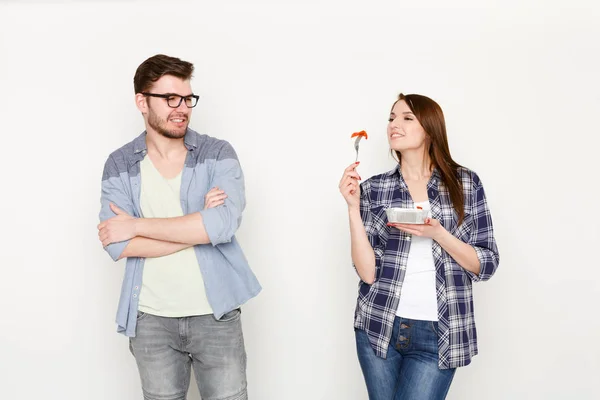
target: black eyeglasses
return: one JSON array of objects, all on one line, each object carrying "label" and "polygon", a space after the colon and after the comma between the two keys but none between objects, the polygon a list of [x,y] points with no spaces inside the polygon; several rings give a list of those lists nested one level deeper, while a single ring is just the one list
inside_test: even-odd
[{"label": "black eyeglasses", "polygon": [[142,92],[143,95],[153,97],[162,98],[166,99],[169,107],[174,108],[178,108],[181,104],[181,102],[185,100],[185,103],[188,108],[192,108],[196,106],[199,96],[197,95],[182,96],[180,95],[168,93],[169,94],[158,94],[154,93]]}]

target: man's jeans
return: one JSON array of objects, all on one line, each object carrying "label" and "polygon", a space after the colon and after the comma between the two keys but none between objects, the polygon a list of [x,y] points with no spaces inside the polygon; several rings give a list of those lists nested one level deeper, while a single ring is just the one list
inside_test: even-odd
[{"label": "man's jeans", "polygon": [[392,337],[386,360],[377,356],[371,346],[366,331],[355,329],[356,342],[358,357],[365,380],[370,400],[430,400],[445,399],[456,369],[439,369],[438,362],[437,322],[431,321],[414,320],[396,317],[394,321]]},{"label": "man's jeans", "polygon": [[216,320],[213,314],[207,315],[177,318],[160,317],[145,313],[138,312],[136,336],[130,339],[130,349],[136,360],[141,378],[142,388],[145,400],[185,400],[189,385],[192,365],[202,400],[247,400],[246,357],[239,309],[226,313],[220,320]]}]

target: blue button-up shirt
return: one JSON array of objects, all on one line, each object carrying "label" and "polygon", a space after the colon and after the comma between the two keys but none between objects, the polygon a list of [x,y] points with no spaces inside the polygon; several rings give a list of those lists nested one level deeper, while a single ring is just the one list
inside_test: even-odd
[{"label": "blue button-up shirt", "polygon": [[[443,227],[453,235],[474,248],[480,263],[480,274],[475,274],[461,267],[437,242],[433,241],[432,250],[435,263],[438,312],[438,331],[439,365],[441,369],[453,368],[469,364],[472,358],[478,352],[473,303],[472,282],[488,280],[495,272],[499,262],[499,255],[493,233],[492,222],[481,181],[475,173],[465,168],[459,168],[459,175],[462,183],[465,202],[464,207],[464,222],[458,227],[458,216],[452,205],[449,194],[442,182],[438,171],[434,170],[427,186],[428,197],[431,207],[432,218],[439,220]],[[374,283],[370,285],[361,281],[359,287],[354,326],[367,332],[372,348],[378,356],[385,358],[391,338],[393,325],[402,290],[410,247],[410,235],[387,225],[386,207],[414,208],[414,204],[398,165],[394,170],[370,178],[361,184],[360,212],[370,243],[374,250],[376,263],[376,275]]]},{"label": "blue button-up shirt", "polygon": [[[202,214],[204,226],[211,243],[193,246],[203,278],[207,297],[216,319],[238,307],[259,293],[261,286],[249,266],[239,244],[234,235],[240,224],[245,206],[245,191],[243,174],[236,153],[228,142],[194,132],[188,129],[184,138],[184,144],[188,151],[181,179],[181,204],[184,215],[198,212]],[[105,164],[102,181],[100,221],[115,217],[108,204],[113,203],[134,217],[141,217],[140,200],[141,177],[139,163],[147,154],[145,131],[139,137],[111,154]],[[135,336],[136,321],[140,289],[142,285],[144,258],[132,257],[127,259],[116,319],[118,326],[117,331],[131,337]],[[216,185],[228,195],[224,205],[204,210],[204,199],[207,192]],[[109,244],[105,249],[113,260],[117,260],[130,241]]]}]

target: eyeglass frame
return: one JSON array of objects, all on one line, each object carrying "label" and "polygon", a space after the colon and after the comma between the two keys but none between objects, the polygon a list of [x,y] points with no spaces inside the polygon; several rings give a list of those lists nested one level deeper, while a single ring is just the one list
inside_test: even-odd
[{"label": "eyeglass frame", "polygon": [[[187,106],[187,104],[185,104],[187,108],[193,108],[198,104],[199,96],[193,94],[185,96],[182,96],[178,94],[172,93],[161,94],[146,92],[141,92],[142,95],[151,97],[162,98],[167,100],[167,104],[170,108],[176,108],[180,107],[181,103],[186,98],[192,97],[191,98],[195,99],[195,104],[192,106]],[[176,106],[172,107],[169,103],[168,99],[171,97],[179,97],[180,99]]]}]

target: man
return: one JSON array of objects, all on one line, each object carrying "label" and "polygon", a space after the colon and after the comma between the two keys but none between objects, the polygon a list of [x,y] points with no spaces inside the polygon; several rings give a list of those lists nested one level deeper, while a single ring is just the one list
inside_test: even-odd
[{"label": "man", "polygon": [[261,287],[251,270],[234,235],[240,224],[245,202],[243,174],[235,152],[228,142],[199,134],[188,128],[191,112],[199,99],[192,91],[190,82],[194,68],[191,63],[163,55],[155,55],[138,66],[134,79],[136,105],[144,119],[146,130],[140,136],[111,154],[105,164],[102,183],[99,239],[114,261],[127,257],[126,268],[116,320],[119,331],[130,338],[130,349],[138,365],[144,396],[147,400],[186,399],[192,365],[202,399],[247,399],[246,378],[246,357],[240,318],[240,306],[260,292]]}]

